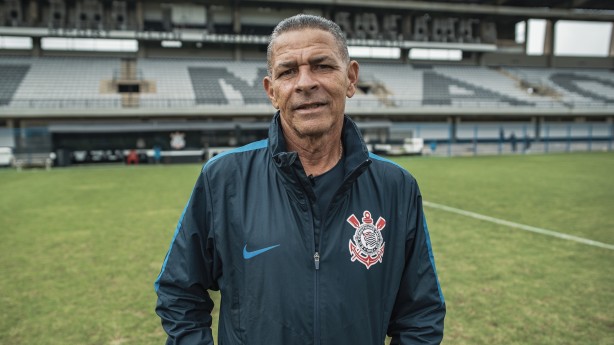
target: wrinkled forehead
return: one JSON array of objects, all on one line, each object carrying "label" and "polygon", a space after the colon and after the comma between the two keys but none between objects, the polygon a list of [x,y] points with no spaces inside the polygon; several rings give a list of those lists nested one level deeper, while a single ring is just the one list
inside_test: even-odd
[{"label": "wrinkled forehead", "polygon": [[333,34],[324,30],[316,28],[298,28],[280,33],[272,42],[272,57],[273,61],[278,56],[290,53],[300,53],[306,50],[313,51],[327,51],[329,55],[333,55],[338,58],[342,57],[340,44],[335,38]]}]

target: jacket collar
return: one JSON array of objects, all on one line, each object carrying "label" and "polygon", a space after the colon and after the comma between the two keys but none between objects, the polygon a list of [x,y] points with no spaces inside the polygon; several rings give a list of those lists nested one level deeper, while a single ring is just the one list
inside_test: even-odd
[{"label": "jacket collar", "polygon": [[[345,183],[352,183],[367,167],[371,163],[368,150],[362,138],[362,136],[354,121],[353,121],[345,114],[342,135],[345,158]],[[305,174],[299,159],[297,152],[286,152],[286,142],[282,131],[279,110],[272,119],[269,129],[269,148],[274,165],[280,169],[285,178],[289,178],[296,174],[292,173],[292,166],[300,170],[299,179]]]}]

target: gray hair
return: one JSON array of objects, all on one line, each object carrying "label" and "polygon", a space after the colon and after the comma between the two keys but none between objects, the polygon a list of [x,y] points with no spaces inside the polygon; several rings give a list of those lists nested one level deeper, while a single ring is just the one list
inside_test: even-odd
[{"label": "gray hair", "polygon": [[308,29],[317,29],[325,31],[332,34],[338,46],[339,53],[341,54],[342,59],[346,62],[350,61],[347,45],[347,41],[345,35],[339,26],[332,21],[319,16],[303,14],[299,14],[283,20],[275,27],[271,35],[267,49],[267,64],[269,77],[272,75],[272,58],[274,41],[282,34],[287,32]]}]

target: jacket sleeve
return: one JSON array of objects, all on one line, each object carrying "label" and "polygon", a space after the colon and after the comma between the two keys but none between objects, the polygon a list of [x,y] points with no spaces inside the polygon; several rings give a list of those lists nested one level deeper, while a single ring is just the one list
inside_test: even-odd
[{"label": "jacket sleeve", "polygon": [[220,261],[215,250],[212,226],[210,195],[205,174],[203,171],[199,177],[189,200],[179,221],[160,273],[155,283],[155,289],[158,296],[156,312],[161,317],[162,325],[168,336],[166,345],[213,345],[213,339],[211,330],[213,302],[209,296],[207,289],[218,290],[217,279],[221,273]]},{"label": "jacket sleeve", "polygon": [[392,337],[391,345],[440,344],[443,337],[444,320],[446,308],[443,296],[439,285],[425,217],[423,212],[421,195],[414,179],[413,181],[408,213],[408,226],[410,227],[406,244],[405,265],[400,286],[390,320],[388,331],[388,335]]}]

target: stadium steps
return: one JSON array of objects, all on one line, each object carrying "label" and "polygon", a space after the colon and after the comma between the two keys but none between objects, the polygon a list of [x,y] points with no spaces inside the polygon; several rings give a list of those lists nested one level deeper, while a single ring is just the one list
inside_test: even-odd
[{"label": "stadium steps", "polygon": [[[614,83],[614,75],[611,71],[603,70],[564,69],[530,68],[517,68],[507,67],[506,69],[512,73],[522,76],[529,75],[533,78],[538,78],[545,85],[552,89],[560,95],[560,100],[566,107],[585,106],[594,106],[595,102],[603,103],[601,100],[593,98],[591,93],[583,92],[579,93],[572,90],[584,89],[575,82],[568,80],[578,77],[585,82],[601,83],[604,80]],[[567,74],[567,77],[551,79],[554,74]],[[614,89],[611,88],[605,92],[605,95],[614,94]],[[560,81],[564,85],[559,85]]]},{"label": "stadium steps", "polygon": [[[557,105],[565,105],[562,101],[562,95],[546,83],[543,82],[541,78],[522,74],[513,73],[506,69],[499,67],[495,70],[505,77],[513,80],[518,88],[524,93],[529,94],[530,97],[535,97],[539,99],[536,104],[536,106],[545,106],[544,101],[552,106]],[[528,90],[531,90],[530,94]]]},{"label": "stadium steps", "polygon": [[424,71],[425,85],[422,104],[425,105],[450,106],[458,102],[468,105],[483,103],[495,103],[503,102],[513,106],[534,106],[534,103],[524,101],[513,98],[485,88],[480,86],[474,85],[463,80],[446,76],[434,71]]},{"label": "stadium steps", "polygon": [[[367,61],[359,66],[365,93],[359,92],[347,102],[349,107],[416,108],[435,105],[448,108],[482,106],[480,107],[523,106],[556,108],[587,107],[610,107],[614,105],[614,71],[603,69],[564,69],[504,67],[498,70],[475,66],[439,65],[428,66],[393,63],[378,63]],[[0,61],[0,104],[13,107],[54,108],[88,107],[93,108],[120,108],[122,96],[112,90],[104,90],[102,85],[117,76],[121,68],[121,58],[110,58],[3,56]],[[170,108],[200,105],[268,105],[269,101],[261,86],[262,79],[266,74],[266,61],[231,61],[178,58],[139,58],[135,74],[155,83],[154,93],[140,93],[140,107]],[[524,78],[545,85],[560,95],[560,100],[552,96],[528,95],[517,83]]]},{"label": "stadium steps", "polygon": [[614,104],[614,95],[608,97],[593,91],[588,91],[590,90],[587,88],[577,86],[578,81],[583,82],[598,82],[590,86],[593,88],[603,88],[603,84],[614,90],[614,82],[608,80],[590,76],[586,76],[570,73],[555,73],[550,76],[550,79],[558,85],[570,92],[578,94],[591,99],[609,104]]},{"label": "stadium steps", "polygon": [[30,68],[30,65],[0,65],[0,106],[4,106],[10,104],[13,96],[19,87]]},{"label": "stadium steps", "polygon": [[[241,93],[244,104],[267,104],[269,101],[260,84],[254,81],[251,86],[244,80],[239,78],[225,67],[189,67],[188,69],[196,97],[196,104],[230,104],[220,83],[223,80],[225,84],[229,85],[235,90]],[[266,68],[257,68],[256,80],[259,81],[266,76],[267,72]],[[242,66],[244,68],[250,68]]]},{"label": "stadium steps", "polygon": [[[241,79],[228,72],[228,73],[224,78],[225,81],[242,94],[244,103],[247,104],[265,104],[269,102],[263,89],[259,83],[255,83],[251,86]],[[267,68],[258,68],[256,80],[259,81],[263,79],[267,74]]]},{"label": "stadium steps", "polygon": [[[435,66],[432,71],[452,80],[464,82],[464,86],[458,85],[454,85],[450,91],[454,97],[454,91],[457,91],[453,87],[461,87],[476,94],[472,98],[481,98],[486,95],[480,90],[487,90],[490,98],[494,95],[498,96],[499,100],[515,106],[535,106],[536,98],[528,95],[525,91],[520,89],[515,80],[503,75],[499,72],[490,68],[474,66],[447,66]],[[464,96],[461,91],[459,101],[468,102],[472,97],[467,91]],[[425,73],[430,73],[426,70]],[[482,100],[488,102],[488,100]]]},{"label": "stadium steps", "polygon": [[189,67],[188,69],[194,92],[196,98],[196,104],[227,104],[229,103],[219,83],[219,79],[227,75],[228,73],[225,68],[213,67]]},{"label": "stadium steps", "polygon": [[[120,95],[116,93],[102,93],[105,82],[113,79],[114,72],[119,66],[119,58],[92,58],[58,57],[32,58],[25,57],[16,61],[26,62],[30,63],[30,68],[13,97],[11,105],[18,107],[23,106],[43,108],[49,107],[53,108],[88,107],[121,107]],[[16,60],[6,59],[14,65]],[[4,64],[4,59],[0,60]]]},{"label": "stadium steps", "polygon": [[137,60],[139,70],[143,75],[146,80],[150,81],[156,85],[155,93],[149,93],[141,94],[141,106],[148,107],[178,107],[193,106],[195,103],[195,97],[186,62],[179,63],[172,59],[160,59],[144,58]]},{"label": "stadium steps", "polygon": [[377,76],[377,81],[382,83],[385,88],[388,95],[386,104],[397,107],[405,105],[412,105],[421,104],[423,92],[423,78],[422,71],[417,70],[410,65],[392,64],[387,65],[383,64],[366,63],[361,65],[360,70],[360,74],[366,75]]}]

